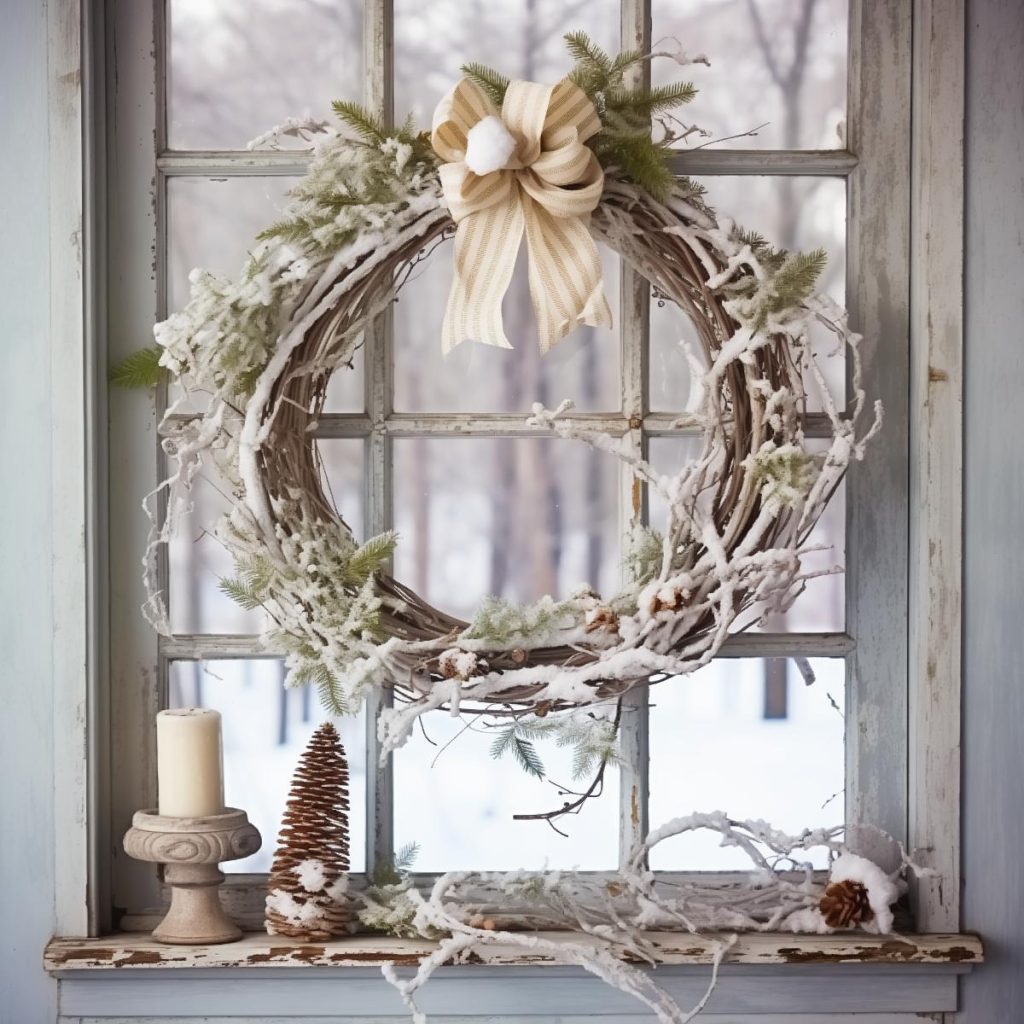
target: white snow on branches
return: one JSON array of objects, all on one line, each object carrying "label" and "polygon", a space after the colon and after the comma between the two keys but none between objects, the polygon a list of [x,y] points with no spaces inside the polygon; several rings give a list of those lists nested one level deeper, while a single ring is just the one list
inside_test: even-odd
[{"label": "white snow on branches", "polygon": [[[416,994],[439,968],[492,945],[511,946],[579,966],[646,1005],[662,1024],[685,1024],[701,1013],[715,985],[718,968],[741,931],[832,932],[818,908],[828,883],[850,879],[865,885],[875,918],[864,928],[885,934],[892,932],[892,904],[905,889],[903,873],[919,870],[892,839],[900,867],[892,874],[844,848],[841,826],[788,835],[761,821],[738,821],[719,811],[682,816],[651,832],[613,881],[595,882],[573,872],[481,874],[454,872],[441,876],[425,894],[407,878],[381,900],[375,898],[360,919],[403,935],[418,935],[438,940],[437,950],[422,959],[414,976],[402,978],[389,966],[382,973],[399,992],[417,1022],[428,1020],[417,1005]],[[663,883],[645,866],[652,847],[675,837],[702,830],[720,834],[722,844],[737,847],[750,857],[752,871],[735,885],[693,882],[683,886]],[[645,968],[658,964],[658,930],[709,934],[715,940],[712,972],[703,998],[690,1009],[681,1008]],[[811,867],[809,854],[820,847],[828,851],[833,863],[827,880]],[[479,892],[498,892],[499,903],[480,903]],[[568,933],[556,940],[539,933],[557,930]],[[501,920],[517,922],[519,929],[501,927]]]}]

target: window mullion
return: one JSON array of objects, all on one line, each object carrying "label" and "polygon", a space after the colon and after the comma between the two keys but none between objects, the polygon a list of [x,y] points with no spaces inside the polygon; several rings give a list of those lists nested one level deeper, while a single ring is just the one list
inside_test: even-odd
[{"label": "window mullion", "polygon": [[[622,410],[629,427],[626,435],[636,455],[645,455],[644,417],[648,408],[648,383],[649,285],[643,277],[622,263],[620,280],[620,327]],[[648,739],[648,686],[634,688],[623,698],[620,737],[621,748],[619,854],[620,865],[624,865],[634,848],[645,837],[648,827],[649,744]],[[621,0],[620,42],[623,50],[637,48],[646,53],[650,51],[650,0]],[[631,523],[645,516],[646,496],[628,467],[620,464],[620,524],[623,537]],[[649,67],[642,65],[630,73],[633,85],[649,81]]]},{"label": "window mullion", "polygon": [[[393,390],[392,359],[393,355],[391,315],[385,312],[366,331],[366,409],[370,422],[365,520],[367,536],[373,536],[390,528],[393,522],[392,479],[392,444],[387,432],[387,419],[392,410]],[[391,756],[381,765],[377,723],[378,712],[392,703],[390,691],[376,691],[367,699],[366,776],[366,872],[371,875],[379,864],[390,863],[393,853],[393,763]],[[393,119],[393,0],[366,0],[364,11],[364,101],[367,107],[387,122]]]}]

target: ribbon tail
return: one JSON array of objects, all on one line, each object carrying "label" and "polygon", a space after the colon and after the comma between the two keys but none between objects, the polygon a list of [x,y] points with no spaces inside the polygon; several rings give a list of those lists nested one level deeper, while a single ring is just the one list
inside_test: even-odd
[{"label": "ribbon tail", "polygon": [[502,300],[510,284],[523,233],[524,217],[518,188],[511,188],[505,201],[466,216],[460,221],[455,235],[454,272],[446,309],[442,333],[443,352],[447,354],[464,340],[472,340],[503,348],[513,348],[505,335],[502,319]]},{"label": "ribbon tail", "polygon": [[530,256],[529,283],[537,324],[540,349],[545,353],[580,324],[612,327],[612,316],[603,288],[601,263],[596,244],[589,230],[589,217],[556,217],[539,203],[524,194],[525,227]]}]

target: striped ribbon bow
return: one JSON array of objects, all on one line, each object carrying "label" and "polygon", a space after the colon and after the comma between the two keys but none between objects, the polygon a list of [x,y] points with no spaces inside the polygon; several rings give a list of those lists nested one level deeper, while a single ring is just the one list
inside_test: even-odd
[{"label": "striped ribbon bow", "polygon": [[431,144],[442,160],[440,175],[445,201],[457,225],[453,279],[443,325],[443,350],[447,353],[466,338],[511,349],[502,324],[501,304],[511,279],[524,230],[529,252],[529,283],[541,348],[544,352],[581,323],[611,326],[611,313],[603,292],[600,259],[589,229],[590,214],[598,204],[603,186],[603,172],[593,152],[584,143],[601,128],[597,112],[586,94],[567,78],[553,87],[518,80],[509,84],[500,114],[476,83],[463,78],[435,109]]}]

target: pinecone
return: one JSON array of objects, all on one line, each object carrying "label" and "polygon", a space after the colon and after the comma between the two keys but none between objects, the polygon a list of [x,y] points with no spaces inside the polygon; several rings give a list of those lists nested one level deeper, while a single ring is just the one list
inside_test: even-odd
[{"label": "pinecone", "polygon": [[294,774],[269,880],[265,919],[267,932],[307,940],[322,941],[346,932],[355,915],[347,893],[349,858],[348,823],[348,768],[343,747],[333,724],[328,722],[320,726],[313,734]]},{"label": "pinecone", "polygon": [[819,903],[819,908],[828,926],[834,928],[845,928],[872,920],[874,915],[869,903],[868,892],[865,886],[858,881],[846,880],[829,884]]}]

